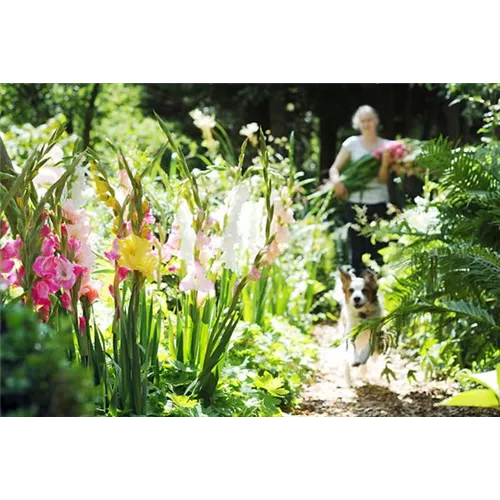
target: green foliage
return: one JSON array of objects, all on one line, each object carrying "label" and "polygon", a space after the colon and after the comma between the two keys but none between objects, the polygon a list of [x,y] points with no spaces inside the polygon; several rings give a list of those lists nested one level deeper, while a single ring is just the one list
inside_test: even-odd
[{"label": "green foliage", "polygon": [[[223,367],[219,384],[210,405],[207,406],[193,396],[179,395],[176,388],[181,388],[191,376],[187,367],[177,364],[174,372],[174,367],[167,370],[162,377],[164,384],[168,387],[166,396],[159,396],[158,400],[164,402],[164,411],[167,416],[281,416],[283,412],[291,411],[299,402],[299,396],[304,384],[312,373],[317,356],[317,347],[309,335],[305,334],[282,318],[273,318],[267,328],[263,329],[254,324],[241,323],[237,328]],[[163,411],[158,404],[158,412]]]},{"label": "green foliage", "polygon": [[40,323],[32,312],[18,303],[11,303],[7,305],[0,303],[0,329],[1,341],[0,345],[1,363],[1,402],[0,415],[5,416],[78,416],[92,415],[94,407],[93,402],[93,385],[88,371],[68,362],[65,351],[65,337],[71,336],[71,328],[57,332],[51,331],[47,326]]},{"label": "green foliage", "polygon": [[92,84],[53,84],[45,83],[43,84],[0,84],[0,108],[2,112],[1,126],[8,124],[21,124],[30,123],[37,126],[60,114],[66,115],[71,123],[70,131],[77,130],[82,134],[85,112],[92,88]]},{"label": "green foliage", "polygon": [[461,368],[486,369],[493,367],[500,359],[500,308],[497,300],[500,292],[500,241],[497,234],[500,221],[500,184],[499,145],[495,142],[476,148],[453,149],[448,141],[439,139],[424,146],[423,164],[439,171],[439,184],[427,182],[427,199],[418,199],[416,206],[405,211],[390,223],[380,224],[375,232],[378,237],[393,241],[385,252],[389,267],[389,277],[385,284],[389,313],[383,321],[396,336],[421,355],[424,369],[430,374],[451,375]]},{"label": "green foliage", "polygon": [[[189,200],[190,208],[197,215],[222,205],[229,189],[243,179],[250,184],[254,197],[259,197],[263,188],[266,209],[264,246],[250,264],[257,269],[273,237],[270,232],[276,194],[286,200],[294,192],[297,214],[304,213],[301,177],[294,164],[294,138],[273,138],[270,132],[244,141],[236,168],[233,147],[226,132],[218,125],[212,131],[221,149],[200,154],[198,145],[171,131],[171,124],[161,123],[172,151],[170,164],[163,164],[167,147],[159,126],[154,134],[139,134],[144,121],[134,107],[134,94],[119,86],[113,100],[104,85],[97,98],[97,110],[92,135],[93,147],[83,154],[76,136],[62,132],[69,119],[61,115],[36,128],[29,126],[11,126],[3,136],[15,163],[2,170],[4,195],[1,210],[5,209],[11,230],[31,244],[23,246],[21,258],[30,276],[34,258],[40,253],[41,210],[47,210],[54,226],[59,229],[62,220],[60,202],[71,196],[74,175],[77,170],[82,206],[92,219],[92,248],[96,255],[95,277],[104,282],[103,292],[114,284],[112,295],[102,292],[96,304],[83,306],[81,327],[78,297],[72,302],[77,345],[63,343],[74,363],[79,360],[93,369],[96,388],[96,413],[110,415],[277,415],[292,408],[311,365],[314,348],[307,334],[311,324],[311,310],[316,296],[326,289],[316,276],[331,247],[322,222],[312,213],[292,231],[292,257],[282,254],[283,261],[262,270],[264,289],[269,284],[270,295],[261,290],[255,295],[265,318],[260,326],[242,335],[262,339],[258,344],[245,347],[245,358],[240,357],[237,344],[232,339],[234,331],[241,332],[239,293],[249,281],[250,267],[240,277],[229,272],[216,284],[218,293],[224,291],[222,299],[207,298],[200,308],[194,294],[178,293],[179,276],[165,275],[156,283],[145,284],[137,272],[132,272],[120,287],[115,274],[102,254],[110,249],[110,232],[120,237],[127,205],[134,230],[138,230],[145,207],[141,202],[144,193],[159,224],[152,229],[163,245],[172,220],[175,197],[180,194]],[[131,195],[118,203],[117,170],[126,171],[133,187]],[[61,175],[52,186],[40,187],[34,180],[43,167]],[[65,310],[48,318],[59,334],[64,330]],[[120,143],[128,142],[122,151],[104,144],[105,134]],[[49,155],[56,147],[60,148],[56,159]],[[235,381],[230,374],[242,368]],[[23,288],[29,303],[29,286]],[[37,226],[28,230],[31,221]],[[87,185],[91,179],[96,188]],[[291,159],[283,157],[287,150]]]},{"label": "green foliage", "polygon": [[461,382],[471,382],[479,385],[481,388],[472,389],[449,398],[441,403],[441,405],[450,406],[467,406],[489,408],[495,408],[500,410],[500,364],[497,364],[495,370],[484,373],[463,373],[461,377]]},{"label": "green foliage", "polygon": [[487,142],[496,136],[497,129],[500,125],[500,84],[496,83],[469,83],[463,84],[451,83],[446,85],[446,97],[453,100],[450,105],[457,103],[464,103],[464,107],[463,114],[470,123],[476,123],[482,119],[482,127],[477,131],[485,136],[482,138]]},{"label": "green foliage", "polygon": [[256,325],[242,325],[239,329],[231,349],[221,377],[220,387],[210,408],[216,415],[229,416],[280,416],[283,411],[290,411],[298,402],[298,397],[304,383],[312,372],[317,353],[311,338],[283,319],[273,317],[268,328],[263,330]]}]

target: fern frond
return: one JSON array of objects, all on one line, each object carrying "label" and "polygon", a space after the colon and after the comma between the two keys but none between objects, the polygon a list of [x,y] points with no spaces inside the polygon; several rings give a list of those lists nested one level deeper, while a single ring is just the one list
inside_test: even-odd
[{"label": "fern frond", "polygon": [[497,297],[500,292],[500,253],[476,244],[455,244],[439,250],[437,254],[441,273],[445,276],[449,276],[448,280],[452,284],[454,279],[458,286],[467,286],[467,289],[472,285],[480,291],[491,294],[492,297]]},{"label": "fern frond", "polygon": [[443,301],[441,306],[437,306],[441,311],[446,313],[451,312],[463,317],[473,320],[480,323],[486,323],[496,329],[500,330],[500,326],[489,312],[474,303],[466,301]]},{"label": "fern frond", "polygon": [[418,165],[422,168],[434,172],[442,172],[451,164],[452,150],[452,146],[448,138],[440,136],[440,138],[429,141],[422,146],[422,151],[418,158]]}]

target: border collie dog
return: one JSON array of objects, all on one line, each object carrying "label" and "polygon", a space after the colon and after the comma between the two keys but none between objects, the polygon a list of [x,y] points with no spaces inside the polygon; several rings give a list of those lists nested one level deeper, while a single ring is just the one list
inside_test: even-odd
[{"label": "border collie dog", "polygon": [[347,338],[350,333],[357,327],[362,320],[382,317],[382,308],[379,301],[377,279],[374,273],[369,270],[364,271],[361,277],[357,277],[354,273],[350,273],[340,270],[340,275],[344,298],[341,311],[340,324],[344,340],[342,347],[344,351],[344,365],[346,386],[351,387],[351,367],[359,367],[363,380],[367,381],[367,369],[366,364],[369,358],[373,355],[371,341],[372,332],[368,329],[360,331],[354,338]]}]

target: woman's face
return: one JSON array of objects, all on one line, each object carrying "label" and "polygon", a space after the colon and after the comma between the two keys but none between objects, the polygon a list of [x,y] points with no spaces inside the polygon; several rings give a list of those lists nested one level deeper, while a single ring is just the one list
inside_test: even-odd
[{"label": "woman's face", "polygon": [[371,112],[367,112],[362,114],[359,118],[359,129],[362,134],[370,133],[372,134],[376,133],[376,130],[378,122],[375,116]]}]

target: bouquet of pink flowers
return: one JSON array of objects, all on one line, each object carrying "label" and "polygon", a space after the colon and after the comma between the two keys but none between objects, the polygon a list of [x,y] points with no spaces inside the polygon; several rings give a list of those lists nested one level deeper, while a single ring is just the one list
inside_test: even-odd
[{"label": "bouquet of pink flowers", "polygon": [[402,161],[409,154],[410,150],[409,145],[402,140],[389,141],[390,142],[379,148],[373,153],[377,159],[381,159],[384,151],[385,150],[389,151],[391,156],[394,161]]},{"label": "bouquet of pink flowers", "polygon": [[421,152],[421,142],[419,141],[407,139],[401,139],[392,141],[377,149],[373,154],[377,159],[381,160],[384,151],[387,150],[391,157],[392,168],[398,175],[405,173],[409,175],[414,175],[416,172],[413,166],[415,160]]}]

